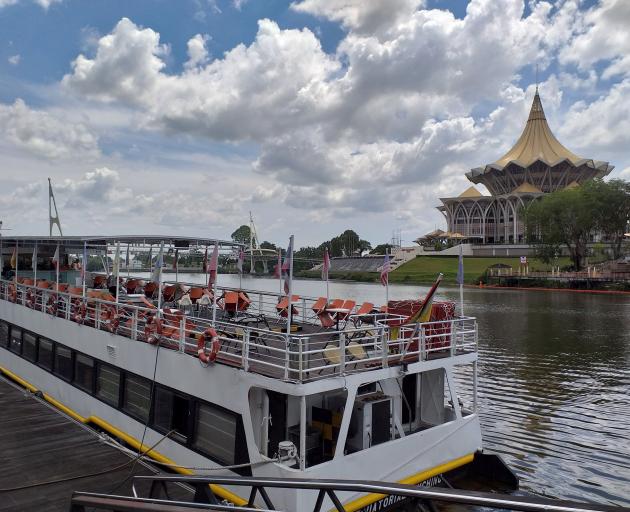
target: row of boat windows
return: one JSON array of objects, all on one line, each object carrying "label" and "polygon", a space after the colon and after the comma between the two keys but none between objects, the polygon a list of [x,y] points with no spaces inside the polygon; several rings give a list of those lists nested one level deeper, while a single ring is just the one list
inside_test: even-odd
[{"label": "row of boat windows", "polygon": [[[156,383],[153,390],[151,381],[71,349],[59,343],[7,323],[0,321],[0,346],[4,347],[112,406],[123,411],[144,424],[148,421],[153,430],[164,433],[174,431],[171,438],[197,452],[224,465],[245,464],[249,462],[241,415],[166,387]],[[250,468],[242,468],[240,474],[251,474]]]}]

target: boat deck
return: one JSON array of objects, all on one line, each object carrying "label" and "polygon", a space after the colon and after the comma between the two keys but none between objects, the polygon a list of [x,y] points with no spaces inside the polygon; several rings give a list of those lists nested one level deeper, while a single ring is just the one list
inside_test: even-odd
[{"label": "boat deck", "polygon": [[[3,463],[0,467],[0,511],[23,511],[27,510],[50,511],[69,510],[71,494],[75,490],[131,495],[131,475],[154,475],[160,472],[144,463],[134,463],[130,456],[110,445],[103,443],[95,431],[75,422],[44,402],[0,376],[0,451]],[[183,488],[172,489],[180,498],[190,499],[191,495]],[[65,479],[65,481],[43,485],[39,483]],[[113,469],[101,475],[83,477],[82,475],[94,474]]]}]

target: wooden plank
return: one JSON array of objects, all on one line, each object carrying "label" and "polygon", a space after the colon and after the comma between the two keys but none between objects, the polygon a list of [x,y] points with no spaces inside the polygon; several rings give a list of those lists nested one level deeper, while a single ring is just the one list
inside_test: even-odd
[{"label": "wooden plank", "polygon": [[[129,456],[116,448],[102,443],[94,432],[79,425],[57,411],[38,401],[29,393],[15,387],[4,379],[0,377],[0,452],[2,459],[0,466],[0,511],[23,511],[27,510],[50,511],[69,510],[72,491],[83,491],[131,495],[130,475],[149,475],[159,472],[139,463],[133,464]],[[103,475],[84,477],[110,468],[119,468]],[[179,488],[176,494],[189,500],[192,495]],[[38,483],[69,478],[68,481],[32,486]],[[140,487],[141,491],[146,497],[149,488]],[[3,493],[4,489],[15,489]]]}]

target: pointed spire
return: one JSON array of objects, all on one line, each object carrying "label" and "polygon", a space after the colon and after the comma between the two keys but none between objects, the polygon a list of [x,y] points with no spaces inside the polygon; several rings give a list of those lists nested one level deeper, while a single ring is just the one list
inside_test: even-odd
[{"label": "pointed spire", "polygon": [[538,92],[538,88],[536,88],[536,92],[534,96],[528,119],[528,122],[538,120],[542,120],[546,121],[546,119],[543,108],[541,100]]}]

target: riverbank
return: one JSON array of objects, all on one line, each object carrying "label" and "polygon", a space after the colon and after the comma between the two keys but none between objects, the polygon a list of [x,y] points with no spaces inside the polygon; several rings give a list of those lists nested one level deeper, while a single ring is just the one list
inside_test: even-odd
[{"label": "riverbank", "polygon": [[[401,284],[417,284],[421,285],[433,283],[436,277],[440,272],[444,275],[443,282],[447,284],[456,284],[458,265],[458,256],[419,256],[405,263],[390,273],[389,282]],[[469,284],[478,284],[480,280],[485,280],[483,276],[488,268],[494,265],[507,265],[515,269],[519,269],[520,257],[464,257],[464,283]],[[359,272],[346,271],[342,272],[330,272],[330,279],[363,282],[378,282],[380,278],[379,272]],[[531,258],[529,262],[529,271],[551,271],[551,265],[546,264],[539,260]],[[295,274],[297,277],[321,279],[321,271],[303,271]],[[561,257],[556,264],[562,266],[569,264],[569,260]]]}]

